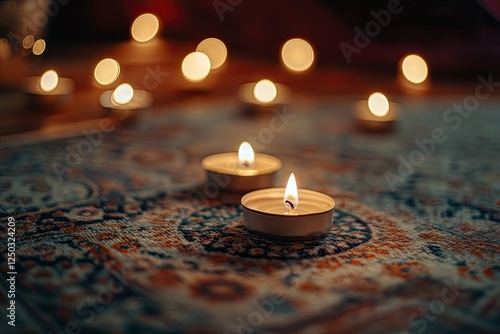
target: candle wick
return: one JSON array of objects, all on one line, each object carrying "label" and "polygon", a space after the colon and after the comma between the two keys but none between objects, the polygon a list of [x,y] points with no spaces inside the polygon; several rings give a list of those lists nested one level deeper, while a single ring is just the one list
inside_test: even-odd
[{"label": "candle wick", "polygon": [[292,202],[288,200],[285,200],[285,204],[288,204],[291,208],[292,212],[295,208]]}]

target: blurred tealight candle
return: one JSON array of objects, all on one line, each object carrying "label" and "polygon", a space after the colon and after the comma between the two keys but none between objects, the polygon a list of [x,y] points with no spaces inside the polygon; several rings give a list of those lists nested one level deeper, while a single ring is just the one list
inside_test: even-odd
[{"label": "blurred tealight candle", "polygon": [[393,129],[398,117],[399,112],[399,108],[398,104],[389,101],[385,95],[379,92],[376,92],[371,94],[367,100],[357,101],[354,105],[354,114],[358,127],[362,130],[369,132],[385,132],[390,131]]},{"label": "blurred tealight candle", "polygon": [[264,103],[271,103],[276,99],[277,93],[277,88],[275,84],[270,80],[266,79],[261,80],[255,84],[253,91],[253,95],[257,101]]},{"label": "blurred tealight candle", "polygon": [[24,91],[27,95],[29,99],[29,103],[33,106],[41,108],[53,108],[55,110],[62,105],[70,101],[74,88],[74,84],[73,80],[66,78],[60,78],[55,70],[49,70],[39,77],[29,77],[25,79],[24,86]]},{"label": "blurred tealight candle", "polygon": [[263,79],[257,82],[249,83],[240,86],[238,93],[238,97],[249,111],[268,111],[274,107],[289,104],[291,93],[288,87],[284,85],[276,83],[268,79]]},{"label": "blurred tealight candle", "polygon": [[304,72],[308,70],[312,65],[314,61],[315,57],[314,51],[310,43],[303,39],[297,38],[288,40],[282,47],[281,52],[281,61],[283,66],[288,70],[296,73],[300,72]]},{"label": "blurred tealight candle", "polygon": [[224,43],[220,40],[216,38],[208,38],[199,43],[196,50],[197,52],[201,52],[207,55],[210,61],[210,66],[212,70],[219,68],[224,64],[227,58],[227,49]]},{"label": "blurred tealight candle", "polygon": [[113,90],[106,91],[101,94],[100,101],[101,106],[111,111],[122,119],[129,118],[131,119],[137,117],[137,111],[145,109],[151,106],[153,101],[153,98],[151,93],[144,90],[133,89],[131,85],[127,83],[121,84]]},{"label": "blurred tealight candle", "polygon": [[415,54],[405,56],[400,62],[399,65],[399,69],[398,80],[407,91],[412,92],[416,92],[428,89],[429,87],[428,72],[428,68],[427,64],[424,59],[420,56]]},{"label": "blurred tealight candle", "polygon": [[275,173],[281,169],[282,163],[278,158],[270,155],[259,153],[254,153],[253,149],[248,142],[242,142],[237,152],[221,153],[208,156],[202,160],[202,167],[206,170],[208,181],[206,187],[216,187],[227,192],[243,193],[257,189],[268,187],[272,185]]}]

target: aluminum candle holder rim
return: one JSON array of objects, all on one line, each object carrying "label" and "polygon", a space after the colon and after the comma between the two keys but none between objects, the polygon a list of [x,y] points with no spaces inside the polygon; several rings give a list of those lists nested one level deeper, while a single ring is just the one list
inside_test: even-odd
[{"label": "aluminum candle holder rim", "polygon": [[[283,196],[285,192],[285,188],[268,188],[251,192],[245,195],[241,200],[243,215],[243,222],[246,229],[250,232],[266,238],[290,241],[307,240],[313,239],[325,236],[329,231],[333,225],[335,202],[330,196],[314,191],[306,189],[298,189],[299,200],[298,215],[285,214],[286,209],[283,203]],[[301,205],[305,213],[301,213]]]},{"label": "aluminum candle holder rim", "polygon": [[[298,191],[299,197],[301,193],[303,194],[309,194],[322,197],[326,202],[330,202],[331,206],[330,208],[321,211],[317,211],[310,213],[304,213],[296,215],[287,215],[275,213],[271,213],[254,209],[244,203],[249,200],[249,197],[255,196],[256,193],[266,194],[264,193],[268,192],[270,193],[279,192],[284,195],[285,188],[269,188],[267,189],[261,189],[250,192],[244,195],[241,199],[241,205],[246,209],[253,212],[265,215],[280,217],[286,217],[286,219],[299,219],[302,217],[309,217],[317,215],[321,215],[329,212],[334,210],[336,206],[335,200],[331,197],[327,195],[313,190],[301,188]],[[300,201],[300,196],[298,200]]]}]

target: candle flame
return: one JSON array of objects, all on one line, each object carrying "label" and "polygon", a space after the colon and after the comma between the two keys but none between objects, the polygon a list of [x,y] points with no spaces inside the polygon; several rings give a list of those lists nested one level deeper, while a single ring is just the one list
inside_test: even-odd
[{"label": "candle flame", "polygon": [[369,98],[368,99],[368,106],[371,113],[376,116],[381,117],[382,117],[388,114],[389,110],[389,102],[385,95],[379,92],[374,92],[376,93],[371,94]]},{"label": "candle flame", "polygon": [[289,69],[295,72],[301,72],[305,71],[309,69],[313,63],[315,58],[314,51],[311,45],[306,40],[298,38],[294,38],[287,41],[283,46],[281,52],[281,59],[284,65]]},{"label": "candle flame", "polygon": [[239,148],[238,154],[238,158],[239,166],[245,168],[254,167],[255,165],[255,157],[254,152],[251,146],[248,142],[244,141],[245,142],[242,142]]},{"label": "candle flame", "polygon": [[284,195],[284,204],[287,209],[288,209],[290,214],[294,214],[297,209],[298,205],[298,191],[296,182],[295,177],[293,173],[291,173],[288,181],[287,184]]},{"label": "candle flame", "polygon": [[39,87],[42,91],[47,93],[52,91],[57,87],[59,79],[57,72],[53,70],[47,70],[41,77],[39,81]]},{"label": "candle flame", "polygon": [[403,74],[407,80],[415,84],[419,84],[425,81],[428,75],[428,68],[426,63],[424,59],[417,55],[409,55],[404,58],[402,65],[402,70]]},{"label": "candle flame", "polygon": [[260,102],[267,103],[271,102],[276,98],[277,94],[277,87],[271,80],[265,79],[258,81],[254,88],[253,93],[255,98]]},{"label": "candle flame", "polygon": [[204,80],[208,75],[210,71],[211,67],[211,63],[209,57],[205,53],[199,52],[192,52],[185,57],[183,61],[181,66],[182,72],[185,78],[189,81],[194,82],[198,82]]},{"label": "candle flame", "polygon": [[131,101],[134,95],[134,91],[131,85],[127,83],[126,83],[119,85],[113,92],[111,98],[112,102],[118,105],[122,105],[126,104]]}]

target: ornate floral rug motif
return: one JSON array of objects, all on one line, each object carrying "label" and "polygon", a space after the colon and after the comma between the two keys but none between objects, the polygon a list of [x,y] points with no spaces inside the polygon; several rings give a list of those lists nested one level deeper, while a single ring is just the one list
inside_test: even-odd
[{"label": "ornate floral rug motif", "polygon": [[[373,135],[358,133],[351,124],[349,104],[338,103],[310,106],[305,110],[288,110],[296,116],[269,140],[258,132],[267,127],[272,117],[248,118],[218,106],[170,113],[106,134],[78,164],[57,175],[53,165],[64,166],[69,152],[88,139],[84,136],[41,142],[7,145],[0,149],[0,216],[16,218],[17,264],[17,324],[13,331],[2,321],[2,332],[45,333],[81,329],[83,333],[290,333],[294,332],[323,333],[349,332],[372,333],[500,332],[500,189],[498,112],[486,104],[455,132],[441,118],[448,104],[436,102],[406,109],[397,133]],[[251,138],[262,151],[282,158],[284,166],[275,183],[283,186],[290,170],[296,173],[299,186],[329,193],[337,202],[334,224],[326,238],[300,242],[286,242],[263,239],[244,230],[238,197],[203,197],[201,158],[212,153],[236,150],[240,142]],[[386,179],[386,172],[398,173],[399,155],[406,159],[417,147],[414,140],[428,138],[435,127],[443,127],[448,138],[391,192]],[[3,275],[6,271],[6,238],[1,238]],[[0,226],[5,235],[6,223]]]}]

